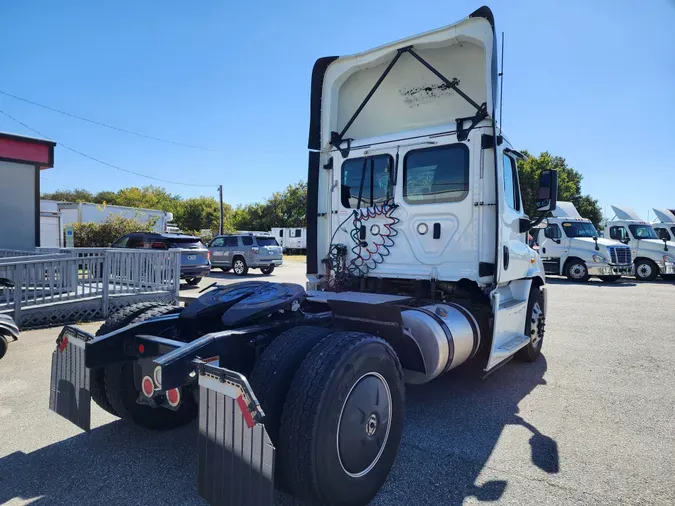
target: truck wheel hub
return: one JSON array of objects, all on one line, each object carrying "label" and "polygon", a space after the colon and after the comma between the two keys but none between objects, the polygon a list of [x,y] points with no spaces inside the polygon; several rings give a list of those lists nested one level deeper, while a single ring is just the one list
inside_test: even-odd
[{"label": "truck wheel hub", "polygon": [[338,423],[337,442],[338,457],[345,473],[352,477],[360,477],[365,475],[373,469],[379,460],[386,446],[389,434],[392,411],[392,402],[390,389],[386,381],[380,374],[372,372],[361,377],[350,390],[343,405]]}]

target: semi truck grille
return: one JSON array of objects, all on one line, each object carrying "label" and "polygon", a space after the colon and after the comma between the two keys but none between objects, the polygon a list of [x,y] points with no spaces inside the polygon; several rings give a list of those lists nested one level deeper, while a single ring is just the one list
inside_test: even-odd
[{"label": "semi truck grille", "polygon": [[631,251],[629,247],[610,247],[609,249],[611,257],[611,262],[614,264],[624,265],[625,264],[630,264],[632,260],[631,257]]}]

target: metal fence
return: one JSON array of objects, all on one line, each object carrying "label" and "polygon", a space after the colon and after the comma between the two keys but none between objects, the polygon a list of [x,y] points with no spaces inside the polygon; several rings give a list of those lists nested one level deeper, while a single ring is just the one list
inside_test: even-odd
[{"label": "metal fence", "polygon": [[[77,316],[107,317],[112,305],[116,307],[125,305],[125,299],[131,303],[143,297],[177,301],[180,279],[180,250],[140,250],[85,248],[43,250],[38,254],[19,256],[0,257],[0,276],[14,281],[14,288],[0,288],[0,312],[11,313],[18,324],[29,321],[25,318],[33,313],[39,314],[37,327],[50,322],[61,323]],[[74,314],[72,318],[68,314],[68,310]],[[50,307],[54,315],[50,316]]]}]

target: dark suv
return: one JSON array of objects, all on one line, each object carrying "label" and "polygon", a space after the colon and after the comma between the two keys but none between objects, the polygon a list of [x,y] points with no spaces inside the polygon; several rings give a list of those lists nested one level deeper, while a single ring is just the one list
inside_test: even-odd
[{"label": "dark suv", "polygon": [[132,233],[123,236],[113,243],[111,247],[120,248],[143,249],[181,249],[181,262],[180,277],[190,285],[197,285],[203,277],[209,274],[211,268],[210,253],[199,237],[180,234],[158,233]]},{"label": "dark suv", "polygon": [[213,266],[221,267],[223,271],[233,270],[235,274],[242,276],[247,274],[249,268],[260,268],[263,274],[271,274],[276,266],[283,265],[282,249],[272,235],[264,233],[239,233],[220,236],[213,239],[208,246],[211,256]]}]

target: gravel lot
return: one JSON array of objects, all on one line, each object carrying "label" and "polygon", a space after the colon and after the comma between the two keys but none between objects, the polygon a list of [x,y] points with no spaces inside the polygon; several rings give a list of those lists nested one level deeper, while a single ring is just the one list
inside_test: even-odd
[{"label": "gravel lot", "polygon": [[[476,368],[462,368],[429,385],[407,388],[407,417],[403,440],[394,469],[373,505],[454,505],[496,501],[500,504],[565,505],[673,504],[675,496],[675,378],[672,365],[675,354],[675,284],[662,282],[577,285],[554,279],[549,286],[550,300],[547,330],[542,357],[534,364],[511,363],[484,381]],[[169,433],[146,432],[123,423],[94,406],[91,433],[86,434],[48,410],[50,356],[59,328],[22,333],[20,342],[11,344],[7,356],[0,361],[0,504],[156,504],[205,505],[196,494],[196,430],[194,424]],[[289,262],[269,277],[256,273],[251,278],[303,282],[304,265]],[[212,278],[228,282],[242,279],[216,272]],[[294,500],[279,496],[277,505],[294,505]],[[93,333],[99,324],[82,325]],[[197,290],[183,290],[184,296]]]}]

